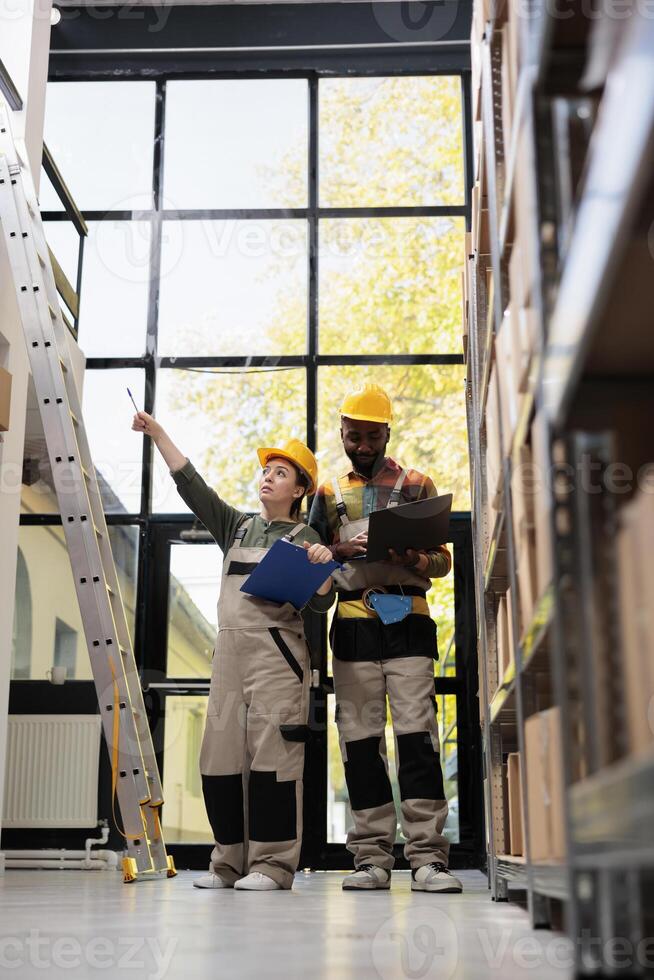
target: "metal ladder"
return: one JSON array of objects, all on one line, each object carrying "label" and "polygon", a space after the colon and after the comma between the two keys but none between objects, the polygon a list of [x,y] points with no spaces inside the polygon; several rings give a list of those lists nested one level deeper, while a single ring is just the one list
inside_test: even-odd
[{"label": "metal ladder", "polygon": [[161,783],[96,477],[69,355],[66,334],[35,191],[24,145],[13,139],[7,108],[0,99],[0,224],[4,234],[68,551],[112,769],[112,807],[118,797],[127,853],[123,860],[123,880],[176,875],[172,857],[167,855],[158,812],[163,800]]}]

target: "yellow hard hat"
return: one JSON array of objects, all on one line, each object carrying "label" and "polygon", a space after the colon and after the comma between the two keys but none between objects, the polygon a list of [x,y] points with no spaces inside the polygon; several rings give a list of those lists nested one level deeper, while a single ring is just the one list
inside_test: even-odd
[{"label": "yellow hard hat", "polygon": [[352,419],[390,424],[393,420],[392,406],[389,396],[381,387],[375,384],[367,384],[362,387],[355,389],[346,396],[341,407],[341,415]]},{"label": "yellow hard hat", "polygon": [[309,481],[307,492],[309,494],[313,493],[317,486],[318,467],[316,459],[312,451],[300,440],[293,438],[286,442],[285,447],[262,447],[257,450],[257,454],[262,467],[267,465],[268,460],[278,457],[287,459],[302,471]]}]

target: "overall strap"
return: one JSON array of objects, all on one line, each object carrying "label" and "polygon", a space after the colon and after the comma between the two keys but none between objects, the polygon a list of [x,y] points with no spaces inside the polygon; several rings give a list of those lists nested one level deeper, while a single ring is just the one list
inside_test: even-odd
[{"label": "overall strap", "polygon": [[253,518],[254,517],[246,515],[241,521],[235,532],[233,543],[233,546],[238,547],[242,547],[243,540],[252,522]]},{"label": "overall strap", "polygon": [[298,523],[291,532],[284,536],[286,540],[292,542],[299,534],[303,530],[308,526],[303,523]]},{"label": "overall strap", "polygon": [[402,469],[389,498],[387,508],[397,507],[401,500],[401,490],[407,476],[407,472],[403,469]]},{"label": "overall strap", "polygon": [[345,526],[349,524],[349,520],[338,477],[333,480],[334,494],[337,514],[341,526]]}]

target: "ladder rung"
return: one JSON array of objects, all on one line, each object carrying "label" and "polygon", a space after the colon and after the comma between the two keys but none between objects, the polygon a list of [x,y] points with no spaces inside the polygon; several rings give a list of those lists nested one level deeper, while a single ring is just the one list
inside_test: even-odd
[{"label": "ladder rung", "polygon": [[129,651],[124,648],[120,647],[119,646],[119,650],[122,656],[125,657],[129,655]]},{"label": "ladder rung", "polygon": [[90,473],[86,470],[86,468],[82,466],[81,469],[84,477],[87,481],[91,481],[91,477]]},{"label": "ladder rung", "polygon": [[103,536],[103,532],[95,525],[94,524],[94,528],[96,535],[100,538],[104,537]]},{"label": "ladder rung", "polygon": [[109,595],[115,597],[116,594],[109,584],[106,584],[106,588]]},{"label": "ladder rung", "polygon": [[48,302],[48,307],[51,319],[54,320],[58,319],[57,318],[57,312],[53,306],[49,303]]},{"label": "ladder rung", "polygon": [[80,424],[78,419],[76,415],[71,411],[70,414],[73,424],[79,427]]},{"label": "ladder rung", "polygon": [[41,266],[41,267],[45,269],[46,265],[45,259],[43,257],[40,252],[37,252],[37,254],[38,260]]},{"label": "ladder rung", "polygon": [[68,369],[64,361],[60,356],[59,359],[60,366],[63,372],[66,373],[68,372]]}]

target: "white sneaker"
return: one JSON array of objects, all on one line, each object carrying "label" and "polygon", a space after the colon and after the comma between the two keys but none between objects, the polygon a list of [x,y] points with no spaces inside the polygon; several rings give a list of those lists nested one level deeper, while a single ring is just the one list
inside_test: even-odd
[{"label": "white sneaker", "polygon": [[233,887],[238,890],[253,890],[257,891],[280,890],[281,886],[278,883],[268,876],[258,872],[253,872],[236,881]]},{"label": "white sneaker", "polygon": [[441,892],[462,892],[463,888],[460,880],[454,876],[442,862],[433,862],[412,871],[411,891]]},{"label": "white sneaker", "polygon": [[350,874],[343,880],[342,887],[343,890],[367,890],[390,889],[391,885],[391,876],[390,871],[370,864],[363,864],[356,871]]},{"label": "white sneaker", "polygon": [[218,875],[212,871],[209,871],[208,873],[198,878],[193,881],[193,886],[197,888],[214,889],[227,888],[231,887]]}]

